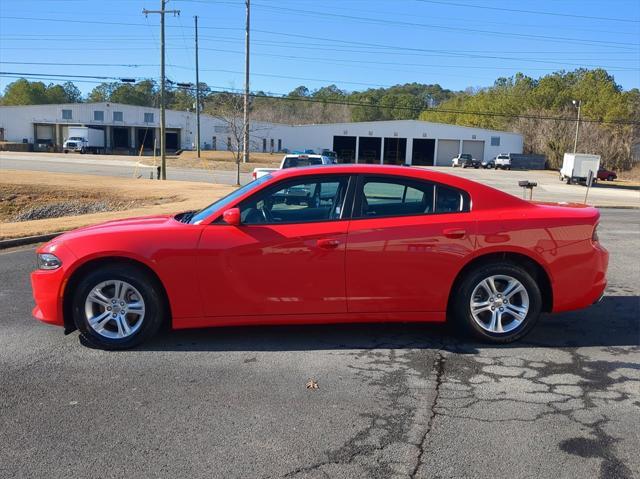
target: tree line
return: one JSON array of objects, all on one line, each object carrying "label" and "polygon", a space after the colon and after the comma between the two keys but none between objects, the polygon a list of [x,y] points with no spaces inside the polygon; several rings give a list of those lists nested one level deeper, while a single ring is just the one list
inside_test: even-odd
[{"label": "tree line", "polygon": [[[524,135],[526,152],[546,155],[551,167],[559,167],[564,152],[573,150],[575,122],[540,118],[545,117],[574,118],[578,114],[572,100],[581,101],[581,118],[598,122],[581,122],[578,151],[600,154],[609,168],[628,169],[633,165],[633,150],[640,140],[639,124],[596,123],[616,121],[640,122],[640,91],[636,88],[626,91],[603,69],[578,69],[552,73],[536,79],[519,73],[511,77],[500,77],[489,87],[452,91],[437,85],[413,83],[359,91],[347,91],[331,85],[312,90],[303,85],[278,98],[260,91],[253,94],[250,104],[252,119],[283,123],[318,123],[415,119],[518,132]],[[53,84],[19,79],[7,86],[0,100],[3,105],[87,102],[110,102],[153,107],[160,105],[158,83],[150,79],[134,83],[108,82],[99,84],[84,98],[74,83]],[[242,104],[233,99],[240,94],[213,91],[203,82],[200,86],[203,112],[216,116],[229,115],[229,104]],[[195,111],[195,88],[180,87],[170,84],[166,94],[166,104],[169,109]]]}]

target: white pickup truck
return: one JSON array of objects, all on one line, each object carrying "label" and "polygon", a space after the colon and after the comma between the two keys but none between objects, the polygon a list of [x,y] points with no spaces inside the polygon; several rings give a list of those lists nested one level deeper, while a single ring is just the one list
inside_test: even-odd
[{"label": "white pickup truck", "polygon": [[254,168],[252,175],[252,179],[257,179],[279,169],[310,166],[328,165],[335,164],[336,162],[335,158],[323,155],[313,154],[288,154],[283,157],[279,168]]},{"label": "white pickup truck", "polygon": [[497,155],[494,161],[495,170],[496,169],[503,169],[510,170],[511,168],[511,158],[510,154],[507,154],[503,153],[498,155]]}]

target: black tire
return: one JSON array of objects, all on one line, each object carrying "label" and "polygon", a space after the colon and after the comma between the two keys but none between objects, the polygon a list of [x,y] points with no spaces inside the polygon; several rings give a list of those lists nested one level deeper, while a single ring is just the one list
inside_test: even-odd
[{"label": "black tire", "polygon": [[609,175],[607,178],[608,181],[614,181],[614,179],[615,179],[613,175]]},{"label": "black tire", "polygon": [[[517,264],[509,262],[498,262],[485,264],[470,270],[458,284],[452,296],[450,304],[451,319],[462,332],[485,342],[496,344],[506,344],[520,339],[530,332],[539,319],[542,308],[542,299],[539,286],[529,272]],[[525,289],[528,296],[529,306],[526,316],[519,326],[508,332],[499,333],[491,332],[481,327],[472,316],[470,303],[474,289],[485,279],[497,275],[509,276],[519,281]]]},{"label": "black tire", "polygon": [[68,154],[68,150],[64,149],[66,150],[62,150],[64,151],[64,154]]},{"label": "black tire", "polygon": [[[105,266],[88,273],[81,278],[72,292],[72,317],[83,339],[92,346],[107,350],[122,350],[132,348],[153,337],[167,320],[169,316],[162,288],[156,279],[141,268],[130,265],[116,264]],[[85,313],[85,302],[90,292],[99,284],[111,280],[125,281],[134,287],[140,294],[144,302],[145,313],[139,328],[132,335],[122,338],[107,338],[97,332],[90,325]]]}]

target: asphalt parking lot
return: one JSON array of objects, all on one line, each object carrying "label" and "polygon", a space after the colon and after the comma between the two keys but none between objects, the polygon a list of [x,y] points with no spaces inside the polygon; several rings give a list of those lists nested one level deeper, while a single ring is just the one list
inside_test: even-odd
[{"label": "asphalt parking lot", "polygon": [[[527,340],[507,347],[489,347],[453,336],[445,327],[414,324],[231,328],[165,333],[143,348],[124,352],[106,352],[82,347],[76,334],[64,337],[61,329],[41,324],[30,317],[32,302],[28,274],[34,266],[33,247],[0,251],[0,477],[197,477],[390,478],[394,477],[459,478],[599,477],[604,479],[640,477],[640,258],[640,211],[603,209],[599,238],[611,253],[608,292],[601,303],[586,310],[544,318]],[[317,381],[320,389],[305,389],[309,377]]]}]

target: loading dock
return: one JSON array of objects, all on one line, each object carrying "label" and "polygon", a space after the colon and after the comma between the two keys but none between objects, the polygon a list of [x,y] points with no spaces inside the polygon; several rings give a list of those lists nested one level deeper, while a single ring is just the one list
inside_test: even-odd
[{"label": "loading dock", "polygon": [[401,165],[405,163],[406,157],[407,138],[384,138],[384,164]]},{"label": "loading dock", "polygon": [[421,166],[434,166],[434,161],[435,145],[436,141],[435,139],[413,139],[412,159],[411,164]]},{"label": "loading dock", "polygon": [[113,127],[112,131],[113,139],[112,144],[114,149],[130,149],[129,138],[129,128],[125,127]]},{"label": "loading dock", "polygon": [[338,159],[340,163],[353,163],[355,160],[357,136],[333,136],[333,151],[336,152]]},{"label": "loading dock", "polygon": [[179,141],[179,131],[165,131],[165,149],[174,151],[179,149],[180,142]]},{"label": "loading dock", "polygon": [[455,157],[460,153],[460,140],[451,140],[439,139],[437,143],[437,151],[436,166],[451,166],[452,164],[451,160]]},{"label": "loading dock", "polygon": [[382,137],[359,137],[359,142],[358,163],[379,164],[381,160],[382,142]]},{"label": "loading dock", "polygon": [[140,151],[141,149],[143,152],[148,151],[153,152],[155,136],[155,128],[152,127],[148,128],[137,128],[136,131],[137,138],[136,149]]},{"label": "loading dock", "polygon": [[474,140],[463,140],[462,153],[470,154],[475,159],[482,161],[484,158],[484,141]]}]

